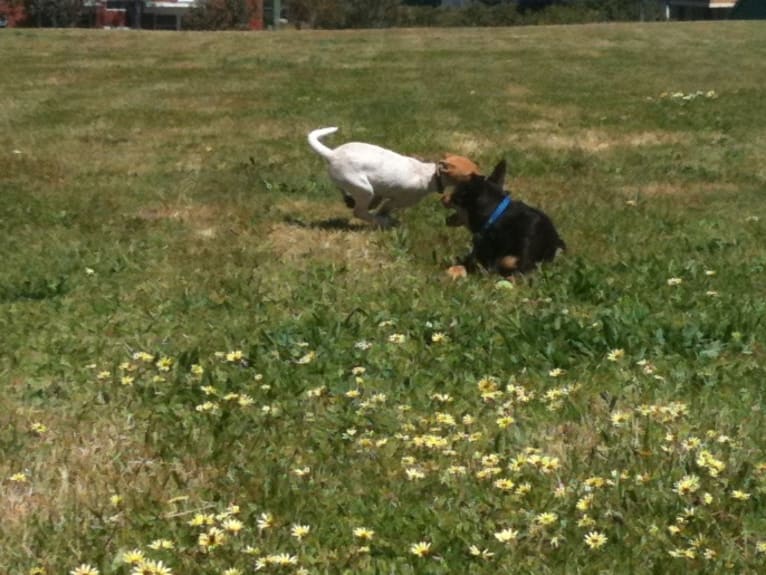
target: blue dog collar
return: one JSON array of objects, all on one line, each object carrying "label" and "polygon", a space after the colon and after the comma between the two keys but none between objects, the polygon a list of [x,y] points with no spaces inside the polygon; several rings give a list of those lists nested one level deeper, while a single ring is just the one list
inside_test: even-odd
[{"label": "blue dog collar", "polygon": [[500,202],[492,213],[487,221],[484,225],[481,232],[482,234],[491,228],[497,221],[505,212],[512,201],[510,196],[505,196],[503,200]]},{"label": "blue dog collar", "polygon": [[484,240],[484,235],[497,221],[505,212],[513,200],[511,198],[508,194],[496,207],[484,225],[481,231],[475,234],[474,237],[473,247],[469,255],[471,257],[475,256],[478,246]]}]

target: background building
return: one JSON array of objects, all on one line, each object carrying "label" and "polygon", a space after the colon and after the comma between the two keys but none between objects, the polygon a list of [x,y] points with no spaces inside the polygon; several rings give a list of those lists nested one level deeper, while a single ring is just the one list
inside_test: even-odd
[{"label": "background building", "polygon": [[682,20],[721,19],[728,18],[737,3],[737,0],[666,0],[666,15],[667,19]]}]

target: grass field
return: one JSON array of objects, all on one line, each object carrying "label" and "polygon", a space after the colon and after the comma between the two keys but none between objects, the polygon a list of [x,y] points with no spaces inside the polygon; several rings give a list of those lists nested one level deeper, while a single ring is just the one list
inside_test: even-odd
[{"label": "grass field", "polygon": [[[260,34],[0,30],[0,546],[0,572],[12,574],[142,574],[349,573],[357,574],[638,573],[763,573],[766,569],[766,441],[763,434],[766,246],[766,37],[762,23],[725,23]],[[467,231],[444,226],[445,212],[434,196],[401,215],[401,226],[382,232],[354,222],[304,138],[309,129],[340,125],[330,144],[359,139],[435,160],[444,150],[471,156],[487,169],[506,157],[512,194],[550,213],[570,249],[560,260],[511,287],[485,275],[451,282],[443,269],[470,245]]]}]

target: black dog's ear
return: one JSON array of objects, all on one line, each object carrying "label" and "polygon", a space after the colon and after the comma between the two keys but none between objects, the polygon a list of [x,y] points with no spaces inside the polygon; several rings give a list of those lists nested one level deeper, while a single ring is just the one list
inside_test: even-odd
[{"label": "black dog's ear", "polygon": [[491,182],[497,185],[502,188],[504,184],[507,166],[505,159],[503,159],[497,164],[491,174],[487,179]]}]

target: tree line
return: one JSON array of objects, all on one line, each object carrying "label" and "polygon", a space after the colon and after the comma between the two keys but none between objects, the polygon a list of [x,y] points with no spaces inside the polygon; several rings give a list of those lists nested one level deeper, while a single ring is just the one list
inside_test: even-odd
[{"label": "tree line", "polygon": [[[350,28],[482,26],[505,26],[531,24],[553,24],[609,21],[651,20],[661,18],[661,2],[657,0],[454,0],[450,3],[439,0],[282,0],[283,14],[287,19],[289,26],[327,29]],[[0,15],[13,20],[11,24],[64,27],[81,25],[86,11],[85,0],[0,0]],[[252,2],[248,0],[199,0],[184,18],[183,27],[189,29],[247,29],[252,21]]]},{"label": "tree line", "polygon": [[[481,26],[506,26],[532,24],[554,24],[617,21],[655,20],[662,17],[662,2],[655,0],[466,0],[444,3],[440,0],[282,0],[289,26],[328,29],[352,28],[419,27]],[[243,26],[247,21],[247,0],[207,0],[208,4],[200,4],[187,18],[186,27],[199,28],[219,28],[216,23],[228,20],[220,15],[221,10],[241,14],[240,21]],[[229,20],[226,27],[236,27]]]}]

